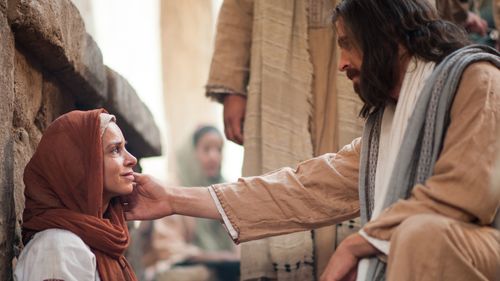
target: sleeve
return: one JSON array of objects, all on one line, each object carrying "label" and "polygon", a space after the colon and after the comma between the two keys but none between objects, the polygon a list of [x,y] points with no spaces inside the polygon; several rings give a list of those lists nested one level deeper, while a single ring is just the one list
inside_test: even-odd
[{"label": "sleeve", "polygon": [[208,81],[206,87],[206,96],[221,102],[225,94],[235,94],[246,95],[246,91],[249,75],[250,52],[252,37],[253,11],[253,0],[225,0],[222,5],[218,19],[214,51],[210,69]]},{"label": "sleeve", "polygon": [[492,187],[491,182],[495,158],[499,150],[497,139],[500,128],[500,73],[497,68],[486,62],[471,64],[464,72],[451,110],[450,123],[444,141],[442,152],[436,163],[433,175],[424,184],[415,186],[409,199],[405,200],[400,200],[382,212],[378,218],[366,224],[363,230],[370,236],[384,240],[390,240],[392,233],[405,219],[413,215],[426,213],[437,214],[461,221],[485,225],[491,224],[500,205],[500,189]]},{"label": "sleeve", "polygon": [[296,169],[283,168],[258,177],[241,178],[235,183],[213,185],[213,189],[231,226],[238,234],[236,242],[240,242],[315,228],[331,224],[358,216],[359,212],[358,183],[360,137],[337,153],[326,154],[316,158],[300,163]]},{"label": "sleeve", "polygon": [[238,234],[237,232],[232,225],[219,200],[212,186],[209,186],[208,189],[213,200],[220,215],[221,215],[223,224],[226,230],[230,236],[233,241],[238,241]]},{"label": "sleeve", "polygon": [[469,8],[469,1],[465,0],[436,0],[436,7],[440,16],[444,19],[452,22],[459,25],[464,25],[467,19]]},{"label": "sleeve", "polygon": [[50,230],[34,241],[31,242],[30,248],[26,247],[25,252],[21,256],[15,270],[15,280],[19,281],[30,280],[53,280],[76,281],[92,281],[99,280],[97,270],[95,256],[79,237],[71,233],[62,233],[63,229],[54,231]]}]

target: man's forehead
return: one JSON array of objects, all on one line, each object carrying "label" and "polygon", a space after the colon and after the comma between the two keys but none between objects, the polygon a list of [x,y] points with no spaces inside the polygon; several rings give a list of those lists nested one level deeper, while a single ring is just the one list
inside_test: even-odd
[{"label": "man's forehead", "polygon": [[335,28],[337,32],[338,36],[342,36],[345,35],[345,31],[343,22],[341,18],[339,18],[339,19],[335,21]]},{"label": "man's forehead", "polygon": [[338,44],[342,47],[346,45],[349,41],[348,35],[345,32],[345,31],[342,21],[341,23],[341,19],[340,19],[335,22],[335,24],[337,32],[337,40]]}]

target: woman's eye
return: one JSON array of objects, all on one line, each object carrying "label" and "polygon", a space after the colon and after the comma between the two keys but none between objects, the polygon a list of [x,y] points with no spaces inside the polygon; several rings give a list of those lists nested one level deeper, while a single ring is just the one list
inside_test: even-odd
[{"label": "woman's eye", "polygon": [[114,147],[111,152],[114,153],[119,153],[120,152],[120,148],[118,147]]}]

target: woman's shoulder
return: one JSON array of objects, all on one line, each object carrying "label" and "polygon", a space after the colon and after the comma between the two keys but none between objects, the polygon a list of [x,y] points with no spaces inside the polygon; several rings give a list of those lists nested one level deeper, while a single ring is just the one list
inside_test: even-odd
[{"label": "woman's shoulder", "polygon": [[86,249],[91,253],[90,249],[79,236],[70,231],[62,229],[54,229],[49,229],[36,233],[28,245],[32,243],[44,247],[50,247],[51,249],[58,248],[74,247]]},{"label": "woman's shoulder", "polygon": [[69,231],[61,229],[49,229],[37,233],[25,247],[19,257],[15,270],[15,280],[40,280],[51,279],[74,280],[72,277],[81,276],[83,279],[78,280],[96,280],[96,262],[95,255],[79,236]]},{"label": "woman's shoulder", "polygon": [[40,254],[46,253],[53,255],[58,255],[61,253],[77,253],[83,257],[95,258],[95,255],[79,236],[70,231],[62,229],[49,229],[42,231],[35,234],[30,242],[25,247],[24,251],[28,253],[33,252]]}]

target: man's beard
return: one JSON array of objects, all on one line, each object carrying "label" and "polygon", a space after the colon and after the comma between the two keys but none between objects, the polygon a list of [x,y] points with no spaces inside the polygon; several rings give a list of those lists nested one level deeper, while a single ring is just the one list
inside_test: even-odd
[{"label": "man's beard", "polygon": [[360,83],[355,82],[357,83],[353,82],[353,86],[354,92],[358,94],[358,96],[361,92],[361,88],[359,84]]},{"label": "man's beard", "polygon": [[361,89],[360,88],[359,82],[354,82],[353,78],[358,77],[359,79],[360,75],[360,71],[356,69],[353,68],[349,68],[346,70],[346,74],[353,84],[353,87],[354,91],[358,94],[360,94]]}]

